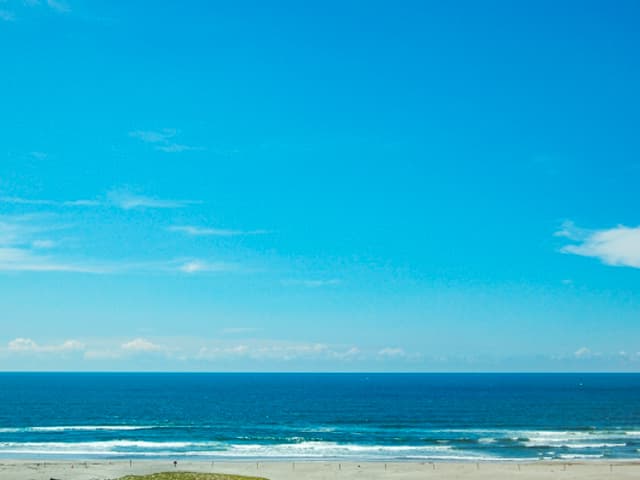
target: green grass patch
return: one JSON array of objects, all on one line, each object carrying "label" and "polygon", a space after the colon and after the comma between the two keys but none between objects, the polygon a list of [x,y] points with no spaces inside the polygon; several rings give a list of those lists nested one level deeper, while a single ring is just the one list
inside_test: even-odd
[{"label": "green grass patch", "polygon": [[179,472],[165,472],[146,475],[129,475],[121,478],[120,480],[268,480],[263,477],[251,477],[236,475],[209,473]]}]

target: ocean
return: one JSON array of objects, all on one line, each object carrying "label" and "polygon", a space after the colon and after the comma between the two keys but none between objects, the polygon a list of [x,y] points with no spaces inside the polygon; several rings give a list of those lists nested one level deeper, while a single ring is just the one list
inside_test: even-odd
[{"label": "ocean", "polygon": [[0,457],[13,459],[122,458],[280,459],[309,459],[453,461],[564,459],[637,459],[640,455],[640,374],[282,374],[110,373],[0,373]]}]

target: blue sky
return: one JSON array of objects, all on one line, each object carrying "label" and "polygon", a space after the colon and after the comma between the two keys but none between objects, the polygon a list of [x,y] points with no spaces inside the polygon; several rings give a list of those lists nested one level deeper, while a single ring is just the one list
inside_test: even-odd
[{"label": "blue sky", "polygon": [[83,2],[75,0],[3,0],[0,9],[0,370],[412,371],[637,371],[640,366],[640,144],[638,133],[640,68],[637,2],[316,2]]}]

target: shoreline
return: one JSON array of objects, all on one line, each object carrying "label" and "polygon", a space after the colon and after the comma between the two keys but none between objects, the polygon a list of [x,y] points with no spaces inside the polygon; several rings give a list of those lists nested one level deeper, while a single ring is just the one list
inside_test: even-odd
[{"label": "shoreline", "polygon": [[640,458],[636,460],[538,461],[514,462],[490,461],[472,462],[441,461],[433,462],[398,461],[393,462],[316,460],[292,461],[279,460],[251,461],[243,460],[231,461],[179,460],[176,468],[171,460],[34,460],[8,459],[0,460],[0,480],[48,480],[52,478],[63,480],[112,480],[128,475],[140,475],[170,471],[185,471],[207,473],[223,473],[263,477],[270,480],[329,479],[353,479],[357,478],[375,480],[391,479],[398,480],[415,480],[427,478],[451,479],[458,478],[468,478],[482,480],[519,478],[524,480],[545,479],[599,479],[606,478],[635,479],[640,478]]}]

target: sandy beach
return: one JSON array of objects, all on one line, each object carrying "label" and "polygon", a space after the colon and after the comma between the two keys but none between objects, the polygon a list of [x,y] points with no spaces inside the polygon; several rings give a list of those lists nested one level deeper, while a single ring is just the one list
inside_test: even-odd
[{"label": "sandy beach", "polygon": [[101,461],[60,461],[42,462],[5,460],[0,463],[0,479],[7,480],[99,480],[114,479],[133,474],[139,475],[167,471],[211,472],[241,474],[264,477],[270,480],[317,479],[363,479],[372,480],[395,479],[476,479],[480,480],[501,479],[640,479],[640,462],[594,462],[572,463],[550,462],[518,463],[419,463],[407,462],[388,463],[376,462],[289,462],[283,461],[261,462],[230,462],[180,461],[176,469],[170,461]]}]

